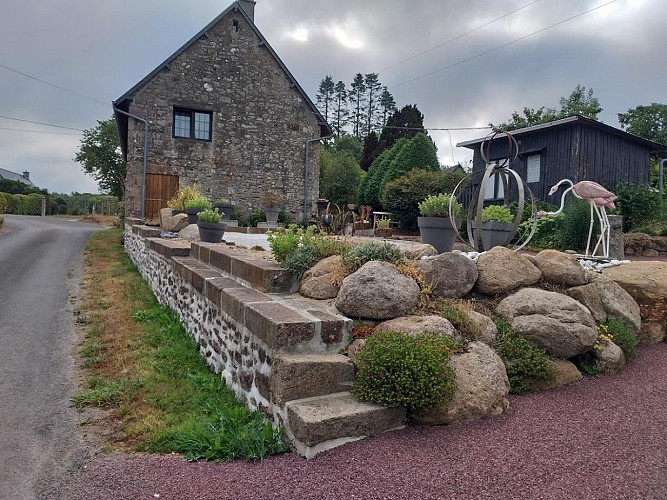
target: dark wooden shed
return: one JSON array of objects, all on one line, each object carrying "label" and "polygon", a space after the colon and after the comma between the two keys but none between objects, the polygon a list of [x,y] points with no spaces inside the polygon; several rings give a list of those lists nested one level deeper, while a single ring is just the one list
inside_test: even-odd
[{"label": "dark wooden shed", "polygon": [[[562,179],[570,179],[575,183],[585,180],[595,181],[611,190],[620,182],[643,184],[649,181],[650,157],[651,153],[667,149],[665,146],[577,114],[548,123],[511,131],[519,146],[519,155],[510,166],[524,179],[537,200],[553,203],[559,201],[548,196],[549,189]],[[486,166],[479,151],[484,138],[460,143],[456,146],[474,149],[473,166],[473,187],[481,183],[482,173]],[[489,161],[506,157],[509,141],[504,137],[494,139],[490,147]],[[494,184],[487,187],[486,200],[502,199],[502,184],[496,178]]]}]

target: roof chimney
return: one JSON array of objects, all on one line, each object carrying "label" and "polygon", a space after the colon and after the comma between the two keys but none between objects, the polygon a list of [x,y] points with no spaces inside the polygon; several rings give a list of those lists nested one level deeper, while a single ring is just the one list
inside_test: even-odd
[{"label": "roof chimney", "polygon": [[24,175],[22,176],[29,180],[29,175],[30,175],[29,171],[24,171],[22,175]]},{"label": "roof chimney", "polygon": [[253,22],[254,24],[254,13],[256,2],[253,0],[237,0],[240,5]]}]

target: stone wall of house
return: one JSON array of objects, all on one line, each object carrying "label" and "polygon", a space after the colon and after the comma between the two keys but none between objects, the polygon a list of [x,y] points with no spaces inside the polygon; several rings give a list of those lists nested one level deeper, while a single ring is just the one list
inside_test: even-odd
[{"label": "stone wall of house", "polygon": [[[192,44],[134,94],[129,112],[147,119],[150,124],[148,144],[148,173],[178,174],[181,186],[196,183],[211,198],[230,197],[243,212],[259,209],[262,194],[268,190],[274,190],[282,194],[286,200],[285,207],[300,219],[304,203],[305,141],[320,136],[320,126],[311,108],[251,27],[240,13],[232,10],[196,42]],[[144,129],[142,124],[129,119],[128,132],[128,168],[126,190],[126,213],[131,216],[138,216],[140,209]],[[173,137],[173,106],[213,112],[211,142]],[[308,206],[312,206],[319,193],[319,142],[310,145]]]}]

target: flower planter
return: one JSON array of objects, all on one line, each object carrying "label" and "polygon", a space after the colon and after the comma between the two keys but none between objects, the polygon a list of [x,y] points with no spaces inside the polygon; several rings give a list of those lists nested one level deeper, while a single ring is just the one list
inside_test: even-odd
[{"label": "flower planter", "polygon": [[230,220],[234,206],[230,204],[215,204],[214,203],[213,208],[217,208],[219,213],[221,214],[221,220],[227,221]]},{"label": "flower planter", "polygon": [[354,224],[354,227],[355,231],[360,230],[365,230],[372,229],[372,223],[368,222],[358,222]]},{"label": "flower planter", "polygon": [[[439,253],[452,252],[456,238],[456,232],[451,223],[449,217],[418,217],[418,225],[420,229],[421,239],[422,243],[429,244],[436,248]],[[455,221],[458,227],[461,223],[461,219],[456,218]]]},{"label": "flower planter", "polygon": [[376,228],[375,231],[375,236],[377,237],[381,237],[386,238],[391,237],[393,233],[393,229],[391,228]]},{"label": "flower planter", "polygon": [[265,208],[264,210],[266,217],[266,219],[267,223],[271,224],[275,224],[277,223],[279,214],[281,209],[276,207],[272,207],[268,208]]},{"label": "flower planter", "polygon": [[219,243],[222,239],[225,230],[227,225],[223,223],[206,223],[197,221],[197,224],[201,241],[206,242],[215,243]]},{"label": "flower planter", "polygon": [[197,214],[204,209],[199,208],[189,208],[185,210],[185,212],[188,216],[188,220],[189,224],[196,224],[197,222]]},{"label": "flower planter", "polygon": [[[483,250],[487,251],[496,246],[506,245],[511,237],[513,225],[512,223],[503,223],[495,221],[482,222],[481,232],[482,230],[482,240]],[[473,237],[475,237],[475,230],[477,229],[477,225],[476,221],[472,221]]]}]

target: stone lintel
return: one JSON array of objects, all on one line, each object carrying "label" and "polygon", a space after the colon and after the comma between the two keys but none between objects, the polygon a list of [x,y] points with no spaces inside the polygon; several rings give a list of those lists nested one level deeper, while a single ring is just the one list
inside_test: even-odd
[{"label": "stone lintel", "polygon": [[190,246],[186,243],[158,238],[147,238],[147,247],[152,250],[168,259],[172,257],[186,257],[190,255]]},{"label": "stone lintel", "polygon": [[223,290],[231,288],[237,288],[246,289],[243,285],[231,278],[225,277],[214,277],[206,281],[205,296],[214,304],[218,307],[221,307],[221,294]]},{"label": "stone lintel", "polygon": [[135,225],[137,226],[132,226],[132,232],[144,238],[155,237],[159,237],[160,233],[159,227],[151,226],[139,225]]},{"label": "stone lintel", "polygon": [[[246,307],[250,304],[267,302],[272,303],[272,298],[255,290],[245,287],[240,288],[226,288],[221,291],[221,295],[220,304],[221,310],[231,316],[236,321],[249,327],[246,321]],[[251,329],[252,333],[257,333]]]}]

